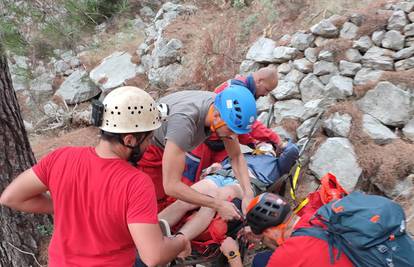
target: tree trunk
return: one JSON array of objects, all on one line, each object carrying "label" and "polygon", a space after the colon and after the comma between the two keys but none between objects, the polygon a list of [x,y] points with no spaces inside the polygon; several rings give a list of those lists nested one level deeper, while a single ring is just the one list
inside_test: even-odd
[{"label": "tree trunk", "polygon": [[[0,153],[0,192],[19,174],[33,165],[35,160],[24,126],[16,96],[13,88],[5,54],[1,42],[1,35],[0,37],[0,148],[2,151]],[[38,266],[33,256],[21,252],[17,249],[31,253],[38,256],[43,236],[40,230],[51,225],[50,217],[46,215],[40,215],[28,214],[11,210],[3,206],[0,206],[0,266],[4,267],[13,266]]]}]

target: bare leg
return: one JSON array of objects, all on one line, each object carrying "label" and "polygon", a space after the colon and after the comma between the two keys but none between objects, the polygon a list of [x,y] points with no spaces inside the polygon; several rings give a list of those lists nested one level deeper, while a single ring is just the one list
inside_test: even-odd
[{"label": "bare leg", "polygon": [[[180,220],[187,212],[200,207],[180,200],[178,200],[163,210],[158,214],[158,217],[167,221],[171,227],[173,226],[180,221]],[[209,195],[213,197],[217,197],[218,188],[216,184],[212,181],[208,179],[203,179],[191,186],[195,190],[201,193]]]},{"label": "bare leg", "polygon": [[[206,207],[202,207],[179,231],[183,233],[190,241],[195,238],[199,235],[208,227],[215,215],[215,210]],[[235,198],[237,197],[240,198],[242,197],[242,191],[241,187],[237,184],[234,185],[226,186],[218,189],[217,197],[225,200]]]}]

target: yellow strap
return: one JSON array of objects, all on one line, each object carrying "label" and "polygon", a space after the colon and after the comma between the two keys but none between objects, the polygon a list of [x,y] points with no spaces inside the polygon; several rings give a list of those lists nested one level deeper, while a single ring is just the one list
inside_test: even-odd
[{"label": "yellow strap", "polygon": [[305,206],[309,203],[309,199],[307,198],[306,198],[294,209],[294,213],[296,214]]},{"label": "yellow strap", "polygon": [[296,196],[295,192],[297,187],[297,184],[301,169],[301,164],[299,163],[295,171],[292,182],[293,186],[293,188],[291,188],[290,193],[293,200],[296,200]]}]

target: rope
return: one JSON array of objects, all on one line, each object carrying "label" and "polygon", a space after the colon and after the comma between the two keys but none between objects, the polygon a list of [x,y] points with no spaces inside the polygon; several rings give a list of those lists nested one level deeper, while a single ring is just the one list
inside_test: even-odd
[{"label": "rope", "polygon": [[41,265],[37,259],[34,253],[29,252],[25,251],[22,250],[15,246],[9,242],[7,242],[9,245],[18,251],[24,254],[31,255],[34,259],[36,263],[39,267],[48,267],[45,265]]}]

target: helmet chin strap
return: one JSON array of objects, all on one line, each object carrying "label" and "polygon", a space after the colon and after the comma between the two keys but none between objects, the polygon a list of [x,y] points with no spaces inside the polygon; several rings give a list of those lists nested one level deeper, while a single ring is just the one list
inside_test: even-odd
[{"label": "helmet chin strap", "polygon": [[223,120],[219,119],[218,120],[214,114],[215,109],[214,109],[213,105],[211,105],[208,112],[208,115],[210,119],[211,125],[210,123],[210,128],[212,132],[216,132],[217,129],[226,125],[226,124]]}]

